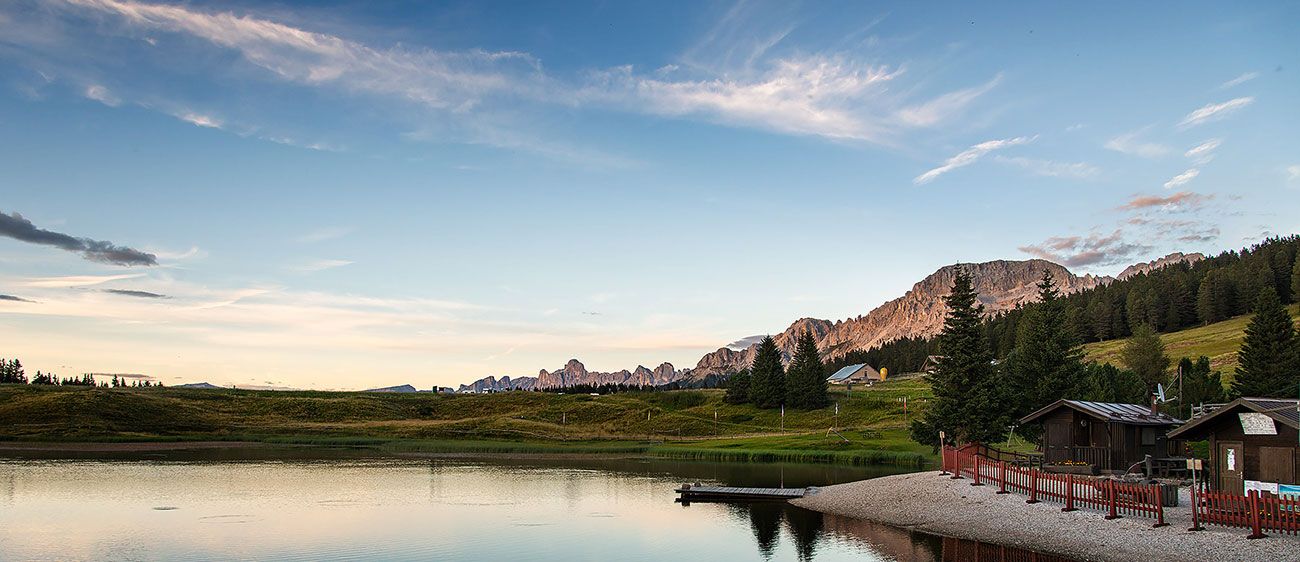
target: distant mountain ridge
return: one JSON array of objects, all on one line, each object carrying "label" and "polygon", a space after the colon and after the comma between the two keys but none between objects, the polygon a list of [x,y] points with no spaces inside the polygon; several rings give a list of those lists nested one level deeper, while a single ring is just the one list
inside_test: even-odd
[{"label": "distant mountain ridge", "polygon": [[[942,267],[917,283],[903,295],[879,306],[862,316],[833,322],[814,318],[801,318],[773,337],[786,364],[792,359],[798,335],[806,329],[812,332],[824,357],[837,357],[856,350],[866,350],[903,337],[931,337],[941,330],[946,309],[942,299],[950,292],[957,266],[972,274],[974,287],[988,314],[995,314],[1037,300],[1037,284],[1045,270],[1052,273],[1060,290],[1068,294],[1111,283],[1117,279],[1108,276],[1075,275],[1062,265],[1040,259],[1002,260]],[[698,386],[747,368],[752,363],[757,347],[757,342],[742,349],[723,347],[704,355],[693,368],[676,370],[666,362],[653,371],[640,366],[633,371],[624,370],[611,373],[588,372],[578,359],[571,360],[562,368],[550,372],[543,370],[535,377],[488,377],[460,387],[462,391],[507,390],[530,390],[534,388],[559,388],[581,384],[663,385],[673,383]],[[1184,254],[1180,251],[1149,262],[1132,265],[1121,272],[1118,279],[1124,279],[1177,263],[1194,263],[1204,258],[1200,253]]]}]

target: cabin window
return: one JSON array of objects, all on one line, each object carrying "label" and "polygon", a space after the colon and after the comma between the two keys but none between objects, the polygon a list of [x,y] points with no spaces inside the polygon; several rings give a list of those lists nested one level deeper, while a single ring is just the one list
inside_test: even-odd
[{"label": "cabin window", "polygon": [[1148,427],[1143,427],[1141,433],[1141,444],[1144,446],[1153,446],[1156,442],[1156,433],[1154,428]]}]

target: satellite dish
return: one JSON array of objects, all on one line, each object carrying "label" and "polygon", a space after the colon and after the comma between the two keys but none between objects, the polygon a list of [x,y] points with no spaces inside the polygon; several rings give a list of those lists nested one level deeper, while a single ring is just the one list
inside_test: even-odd
[{"label": "satellite dish", "polygon": [[1159,403],[1164,403],[1167,401],[1164,390],[1162,384],[1158,383],[1157,388],[1157,399]]}]

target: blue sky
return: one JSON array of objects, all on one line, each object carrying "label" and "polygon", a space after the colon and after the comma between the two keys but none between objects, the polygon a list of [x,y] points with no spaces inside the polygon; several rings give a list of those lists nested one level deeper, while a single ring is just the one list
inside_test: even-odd
[{"label": "blue sky", "polygon": [[405,3],[165,3],[122,0],[21,0],[0,5],[0,296],[0,355],[20,355],[33,370],[145,373],[169,384],[182,382],[350,389],[400,383],[451,385],[488,375],[528,375],[578,356],[593,370],[614,370],[668,361],[688,367],[703,353],[754,333],[778,332],[796,317],[847,318],[865,313],[939,267],[956,262],[1045,257],[1081,273],[1107,274],[1172,251],[1217,251],[1300,230],[1300,83],[1295,3],[1188,3],[1138,6],[813,3],[588,3],[448,2],[413,8]]}]

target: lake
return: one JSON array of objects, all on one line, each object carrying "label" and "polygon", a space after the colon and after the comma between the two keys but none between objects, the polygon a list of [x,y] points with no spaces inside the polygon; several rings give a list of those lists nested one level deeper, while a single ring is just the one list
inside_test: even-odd
[{"label": "lake", "polygon": [[804,465],[711,463],[628,459],[541,460],[489,460],[397,458],[362,451],[306,449],[219,449],[126,454],[0,453],[0,560],[196,560],[219,559],[282,560],[674,560],[952,560],[958,551],[979,545],[809,511],[778,503],[736,504],[700,503],[676,504],[673,489],[684,481],[747,486],[791,486],[824,485],[890,474],[896,470]]}]

